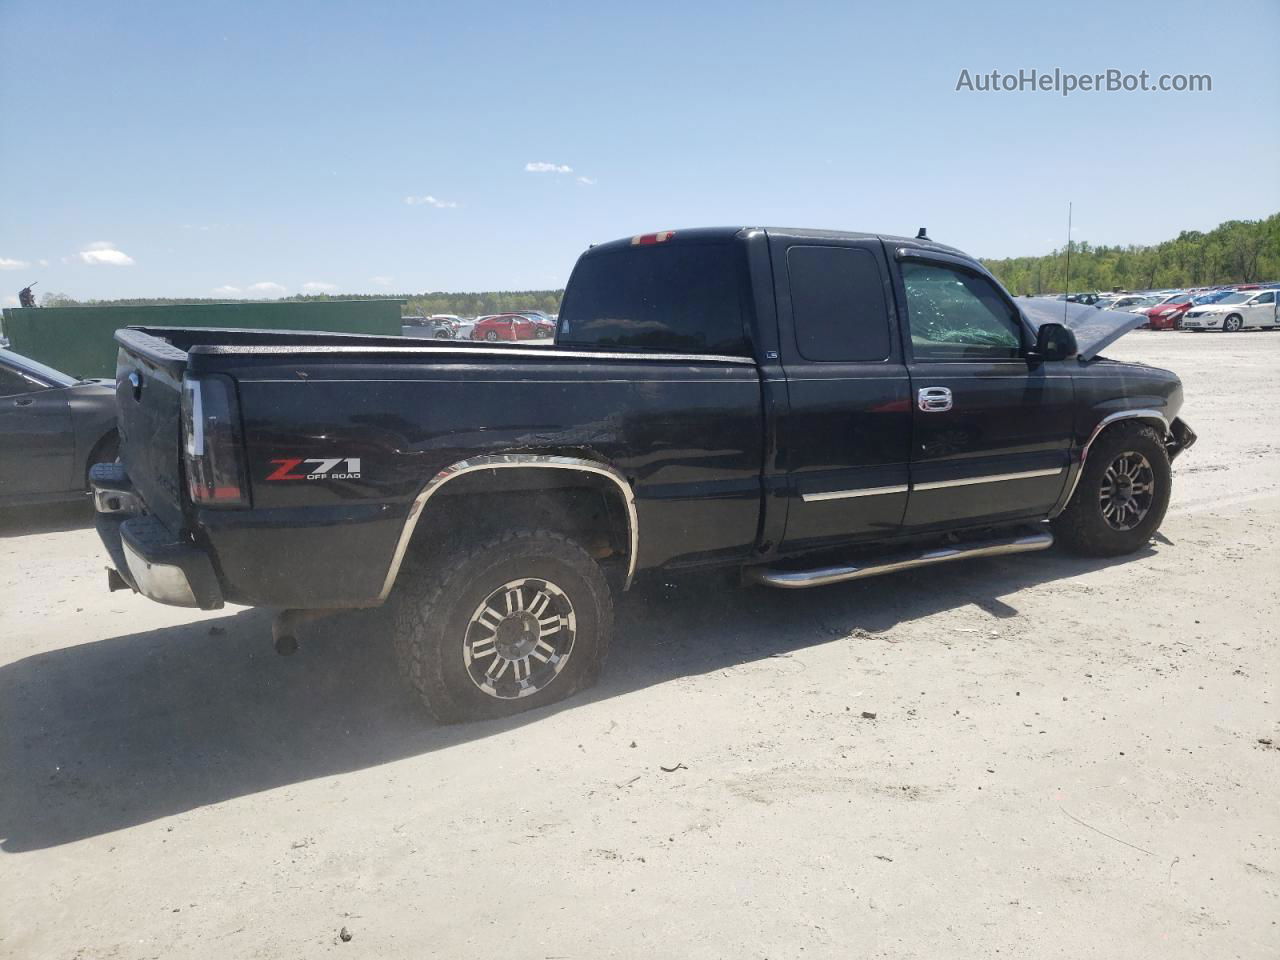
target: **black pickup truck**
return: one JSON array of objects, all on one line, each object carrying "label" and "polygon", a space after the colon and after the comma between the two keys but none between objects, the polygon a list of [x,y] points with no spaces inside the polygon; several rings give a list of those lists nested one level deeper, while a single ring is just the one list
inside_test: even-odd
[{"label": "black pickup truck", "polygon": [[114,562],[110,583],[166,603],[213,609],[229,603],[278,607],[277,646],[287,647],[304,612],[386,604],[403,669],[432,712],[444,720],[495,716],[550,702],[592,681],[607,653],[614,593],[651,571],[719,565],[740,569],[748,582],[782,588],[810,587],[957,559],[1046,549],[1055,541],[1096,556],[1133,552],[1156,532],[1170,499],[1170,460],[1195,440],[1179,418],[1182,386],[1167,370],[1106,360],[1061,322],[1038,322],[971,257],[930,240],[811,230],[732,228],[660,232],[593,246],[579,258],[565,292],[554,347],[544,349],[318,333],[133,327],[117,332],[120,462],[94,468],[99,530]]}]

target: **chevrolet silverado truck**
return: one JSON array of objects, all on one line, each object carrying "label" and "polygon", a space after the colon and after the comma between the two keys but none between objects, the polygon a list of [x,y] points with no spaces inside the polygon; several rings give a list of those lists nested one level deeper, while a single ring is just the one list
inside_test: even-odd
[{"label": "chevrolet silverado truck", "polygon": [[404,673],[435,717],[448,721],[504,715],[560,699],[597,677],[609,644],[614,596],[639,577],[693,567],[735,567],[749,583],[785,589],[807,588],[959,559],[1045,550],[1056,540],[1089,555],[1119,555],[1141,548],[1160,525],[1170,498],[1171,460],[1195,440],[1178,416],[1183,389],[1172,372],[1099,357],[1098,348],[1143,319],[1055,301],[1015,301],[972,257],[928,239],[794,229],[725,228],[659,232],[590,247],[572,270],[550,350],[323,333],[135,327],[117,331],[120,459],[93,472],[99,531],[113,562],[109,583],[166,603],[214,610],[226,603],[284,608],[276,620],[277,648],[287,653],[298,618],[340,608],[389,605],[391,637]]}]

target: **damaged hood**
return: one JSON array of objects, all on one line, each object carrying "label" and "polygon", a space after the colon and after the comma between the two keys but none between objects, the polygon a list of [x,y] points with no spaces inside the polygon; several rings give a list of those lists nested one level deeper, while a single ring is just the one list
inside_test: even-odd
[{"label": "damaged hood", "polygon": [[1038,329],[1041,324],[1048,322],[1061,323],[1071,329],[1077,340],[1080,358],[1087,360],[1092,359],[1122,336],[1146,323],[1148,318],[1142,314],[1100,309],[1091,306],[1048,298],[1020,298],[1015,301],[1032,327]]}]

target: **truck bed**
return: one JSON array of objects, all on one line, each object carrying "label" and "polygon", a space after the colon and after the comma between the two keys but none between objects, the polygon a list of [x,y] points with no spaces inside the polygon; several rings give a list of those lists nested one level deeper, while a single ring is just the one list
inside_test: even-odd
[{"label": "truck bed", "polygon": [[[117,393],[121,414],[123,463],[149,508],[176,534],[210,542],[212,555],[242,558],[239,569],[221,571],[229,601],[309,606],[317,594],[316,577],[336,605],[378,600],[391,556],[415,499],[437,473],[464,459],[528,449],[613,463],[631,486],[645,537],[638,543],[639,566],[720,561],[750,554],[759,525],[764,437],[759,370],[749,358],[653,353],[472,346],[349,334],[152,327],[120,330]],[[224,375],[235,381],[250,484],[251,509],[193,510],[184,490],[179,414],[182,377]],[[281,461],[358,459],[360,476],[279,483]],[[297,576],[298,557],[322,556],[310,580]],[[133,374],[143,383],[135,397]]]}]

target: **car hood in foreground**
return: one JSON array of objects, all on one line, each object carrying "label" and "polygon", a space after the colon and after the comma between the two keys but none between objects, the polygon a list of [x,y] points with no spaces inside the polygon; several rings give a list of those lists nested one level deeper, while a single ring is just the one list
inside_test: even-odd
[{"label": "car hood in foreground", "polygon": [[1080,357],[1086,360],[1094,358],[1104,349],[1130,331],[1143,325],[1148,320],[1144,314],[1100,309],[1089,306],[1047,298],[1025,298],[1017,301],[1029,323],[1037,330],[1042,323],[1055,322],[1067,326],[1076,336]]}]

